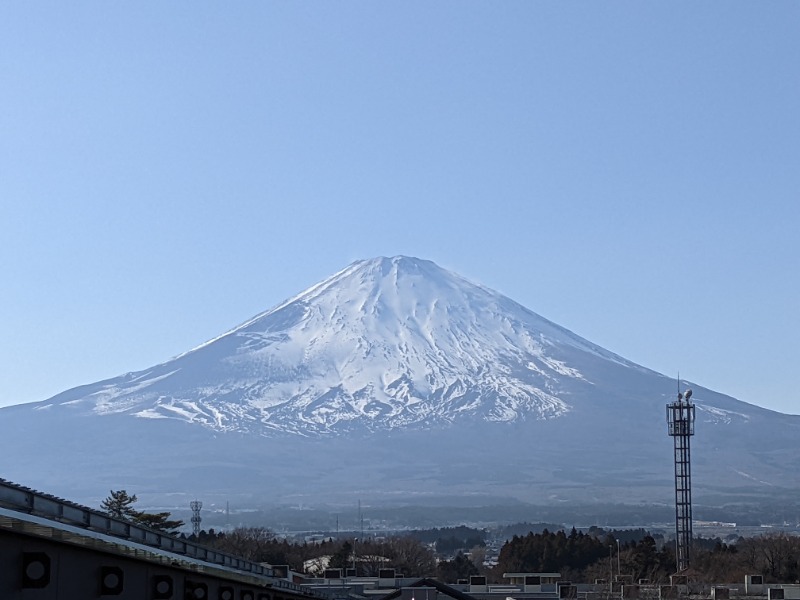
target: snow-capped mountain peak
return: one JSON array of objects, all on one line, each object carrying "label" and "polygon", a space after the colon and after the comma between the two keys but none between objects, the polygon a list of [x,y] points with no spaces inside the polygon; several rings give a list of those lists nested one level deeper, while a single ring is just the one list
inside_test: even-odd
[{"label": "snow-capped mountain peak", "polygon": [[494,421],[555,418],[570,411],[564,392],[575,380],[588,384],[575,357],[582,356],[640,369],[528,310],[499,293],[473,283],[426,260],[401,256],[357,261],[323,281],[203,345],[154,368],[96,384],[78,399],[57,397],[50,402],[89,402],[96,413],[124,412],[144,418],[175,418],[193,421],[218,430],[278,431],[312,434],[359,429],[369,430],[448,423],[466,417]]},{"label": "snow-capped mountain peak", "polygon": [[[193,350],[154,367],[70,390],[40,403],[2,409],[0,444],[15,457],[8,474],[50,482],[60,476],[65,488],[76,485],[75,473],[52,465],[91,465],[79,470],[82,483],[96,491],[117,480],[121,486],[146,481],[161,491],[196,489],[228,497],[232,489],[262,497],[288,494],[348,498],[368,492],[408,495],[413,489],[468,494],[489,489],[522,498],[550,501],[584,492],[629,501],[634,488],[642,498],[652,498],[653,489],[672,494],[672,453],[664,419],[665,404],[673,400],[677,382],[624,359],[543,318],[497,292],[471,282],[428,261],[404,256],[360,261]],[[791,458],[796,455],[800,418],[772,413],[692,383],[697,410],[695,471],[708,490],[751,490],[755,480],[770,483],[770,497],[779,487],[800,488]]]}]

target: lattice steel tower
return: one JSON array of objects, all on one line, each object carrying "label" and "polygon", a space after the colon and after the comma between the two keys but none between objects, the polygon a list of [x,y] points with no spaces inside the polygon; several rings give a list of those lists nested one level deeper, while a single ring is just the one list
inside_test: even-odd
[{"label": "lattice steel tower", "polygon": [[193,535],[198,536],[200,532],[200,526],[201,522],[200,511],[202,508],[202,502],[196,500],[189,503],[193,514],[191,518],[191,522],[193,526]]},{"label": "lattice steel tower", "polygon": [[676,560],[678,573],[688,568],[690,563],[690,549],[692,538],[691,472],[690,456],[690,439],[694,432],[695,407],[690,400],[692,392],[689,388],[685,393],[679,393],[676,401],[666,406],[668,429],[669,436],[673,437],[674,441],[675,500],[676,512]]}]

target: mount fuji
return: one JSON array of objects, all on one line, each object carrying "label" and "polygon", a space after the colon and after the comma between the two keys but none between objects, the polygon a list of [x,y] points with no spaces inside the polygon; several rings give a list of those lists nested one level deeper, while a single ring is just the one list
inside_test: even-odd
[{"label": "mount fuji", "polygon": [[[110,488],[126,488],[150,494],[248,498],[264,502],[327,501],[390,497],[421,498],[452,494],[512,498],[530,502],[597,501],[672,501],[672,448],[666,430],[664,405],[677,393],[678,382],[609,352],[501,295],[422,259],[396,257],[357,261],[327,279],[200,346],[152,368],[69,390],[42,402],[0,409],[0,450],[5,458],[2,477],[73,497],[102,499]],[[800,489],[800,478],[792,467],[799,448],[800,418],[771,412],[693,384],[697,415],[696,436],[693,440],[696,496],[716,501],[788,494]]]}]

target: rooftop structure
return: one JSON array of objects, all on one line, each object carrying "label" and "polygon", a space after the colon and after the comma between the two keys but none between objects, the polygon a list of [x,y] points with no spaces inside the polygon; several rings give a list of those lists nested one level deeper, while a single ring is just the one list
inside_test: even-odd
[{"label": "rooftop structure", "polygon": [[329,600],[329,595],[282,579],[269,565],[255,563],[107,515],[89,508],[0,479],[0,598],[18,598],[26,590],[35,590],[36,597],[45,600],[60,598],[92,598],[100,596],[116,596],[121,600],[137,598],[164,600],[175,598],[218,598],[226,600]]}]

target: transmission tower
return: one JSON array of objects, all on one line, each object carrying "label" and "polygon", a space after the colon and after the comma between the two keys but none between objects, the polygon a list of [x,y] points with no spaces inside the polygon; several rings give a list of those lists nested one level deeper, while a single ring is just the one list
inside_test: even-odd
[{"label": "transmission tower", "polygon": [[195,500],[190,503],[190,507],[193,513],[191,518],[191,522],[193,527],[193,533],[196,537],[199,535],[201,522],[200,512],[202,508],[202,501]]},{"label": "transmission tower", "polygon": [[690,439],[694,434],[695,407],[690,400],[692,393],[691,389],[687,389],[685,393],[679,393],[675,402],[666,405],[668,429],[668,433],[674,440],[675,503],[676,509],[676,555],[677,571],[681,572],[688,568],[690,563],[690,547],[692,539],[691,471]]}]

